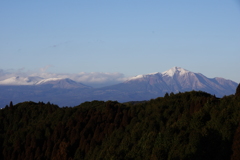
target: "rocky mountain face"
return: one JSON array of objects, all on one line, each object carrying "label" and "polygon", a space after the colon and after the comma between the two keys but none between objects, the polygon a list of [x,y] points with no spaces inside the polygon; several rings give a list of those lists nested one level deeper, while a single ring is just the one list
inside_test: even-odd
[{"label": "rocky mountain face", "polygon": [[179,67],[173,67],[167,71],[160,73],[160,72],[144,75],[139,75],[128,80],[122,83],[106,87],[95,89],[67,78],[66,79],[58,78],[43,79],[39,77],[22,78],[20,77],[8,79],[0,82],[0,104],[2,108],[11,101],[15,103],[26,101],[42,101],[47,102],[49,101],[60,106],[74,106],[86,101],[99,100],[116,100],[120,102],[148,100],[154,98],[164,96],[166,92],[171,93],[171,92],[175,93],[195,90],[197,91],[201,90],[220,97],[227,95],[234,94],[238,84],[235,82],[221,78],[208,78],[200,73],[195,73]]}]

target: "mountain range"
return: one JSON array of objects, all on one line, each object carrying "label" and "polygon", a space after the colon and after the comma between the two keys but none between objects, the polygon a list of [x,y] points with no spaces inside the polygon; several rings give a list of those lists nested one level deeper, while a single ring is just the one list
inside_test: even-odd
[{"label": "mountain range", "polygon": [[158,72],[144,75],[138,75],[118,84],[100,88],[94,88],[72,80],[68,78],[52,78],[46,79],[39,77],[13,77],[0,81],[0,107],[3,107],[11,101],[15,103],[26,101],[37,101],[50,102],[62,106],[74,106],[86,101],[99,100],[115,100],[120,102],[135,101],[140,101],[147,100],[163,96],[167,93],[173,92],[174,93],[196,90],[196,91],[201,90],[217,96],[218,97],[235,93],[236,88],[238,84],[236,82],[222,78],[209,78],[200,73],[195,73],[179,67],[174,67],[162,73]]}]

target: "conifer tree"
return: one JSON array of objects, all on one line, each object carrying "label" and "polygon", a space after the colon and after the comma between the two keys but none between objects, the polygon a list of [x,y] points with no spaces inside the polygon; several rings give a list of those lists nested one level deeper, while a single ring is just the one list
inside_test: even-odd
[{"label": "conifer tree", "polygon": [[170,97],[168,96],[170,95],[166,92],[164,96],[164,98]]},{"label": "conifer tree", "polygon": [[9,107],[13,107],[13,105],[12,100],[9,105]]},{"label": "conifer tree", "polygon": [[239,87],[237,87],[235,95],[240,97],[240,82],[238,86]]}]

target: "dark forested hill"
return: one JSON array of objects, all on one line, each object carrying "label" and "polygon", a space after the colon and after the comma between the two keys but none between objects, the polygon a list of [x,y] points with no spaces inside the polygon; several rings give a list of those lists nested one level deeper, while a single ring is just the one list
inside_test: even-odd
[{"label": "dark forested hill", "polygon": [[215,160],[239,159],[240,139],[240,98],[238,94],[224,97],[220,99],[207,93],[194,91],[174,94],[166,94],[164,98],[159,98],[144,102],[119,103],[115,101],[97,101],[87,102],[75,107],[69,107],[60,108],[57,106],[49,103],[45,104],[41,102],[37,103],[31,102],[25,102],[14,105],[11,104],[0,110],[0,159],[11,160],[41,160],[52,159],[71,160],[84,159],[88,160],[93,159],[130,159],[150,159],[154,160],[161,159],[184,159],[188,160],[217,159]]}]

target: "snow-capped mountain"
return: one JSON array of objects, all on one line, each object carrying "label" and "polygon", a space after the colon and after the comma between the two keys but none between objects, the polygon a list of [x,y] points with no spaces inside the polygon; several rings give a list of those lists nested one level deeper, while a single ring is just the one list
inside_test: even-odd
[{"label": "snow-capped mountain", "polygon": [[43,79],[37,82],[36,85],[47,84],[54,84],[57,80],[57,82],[64,79],[65,78],[46,78],[48,79]]},{"label": "snow-capped mountain", "polygon": [[35,85],[52,85],[53,88],[62,88],[66,89],[81,88],[92,88],[88,86],[81,83],[79,83],[68,78],[50,78],[48,79],[44,79],[36,83]]},{"label": "snow-capped mountain", "polygon": [[158,72],[144,75],[140,75],[133,77],[126,81],[122,83],[112,86],[105,88],[117,91],[117,90],[122,92],[127,90],[132,96],[137,94],[142,96],[150,97],[154,98],[158,96],[163,96],[166,92],[170,93],[171,92],[175,93],[195,90],[197,91],[201,90],[207,92],[211,94],[215,94],[216,96],[221,97],[225,95],[229,95],[234,93],[236,88],[238,84],[235,82],[221,78],[208,78],[200,73],[195,73],[187,70],[180,67],[174,67],[162,73]]},{"label": "snow-capped mountain", "polygon": [[92,88],[81,83],[76,82],[68,78],[49,78],[45,79],[40,77],[25,77],[15,76],[17,77],[13,77],[0,81],[0,85],[18,86],[26,85],[30,86],[39,85],[37,86],[44,85],[51,85],[52,88],[63,88],[67,89],[78,88]]},{"label": "snow-capped mountain", "polygon": [[13,77],[0,81],[0,85],[33,85],[42,80],[43,78],[35,76],[25,77],[15,76],[17,77]]},{"label": "snow-capped mountain", "polygon": [[174,67],[162,73],[163,76],[167,76],[172,77],[175,75],[181,75],[179,76],[186,74],[190,73],[189,72],[189,71],[180,67]]}]

